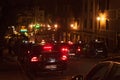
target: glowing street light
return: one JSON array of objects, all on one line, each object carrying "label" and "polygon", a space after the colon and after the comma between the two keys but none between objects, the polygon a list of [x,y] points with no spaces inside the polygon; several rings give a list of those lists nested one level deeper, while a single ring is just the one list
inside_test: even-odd
[{"label": "glowing street light", "polygon": [[32,24],[28,26],[30,27],[28,28],[33,29],[34,25]]},{"label": "glowing street light", "polygon": [[72,23],[74,24],[70,24],[70,27],[75,30],[79,29],[78,28],[77,22]]},{"label": "glowing street light", "polygon": [[97,21],[100,21],[100,17],[97,17]]},{"label": "glowing street light", "polygon": [[106,15],[105,14],[101,14],[97,17],[97,21],[105,22],[106,20]]},{"label": "glowing street light", "polygon": [[70,24],[70,27],[73,28],[74,26],[74,24]]},{"label": "glowing street light", "polygon": [[100,13],[98,17],[97,16],[98,26],[98,30],[103,29],[105,29],[106,25],[106,19],[107,21],[106,14],[104,13]]},{"label": "glowing street light", "polygon": [[56,24],[53,25],[55,26],[53,27],[58,28],[58,25]]}]

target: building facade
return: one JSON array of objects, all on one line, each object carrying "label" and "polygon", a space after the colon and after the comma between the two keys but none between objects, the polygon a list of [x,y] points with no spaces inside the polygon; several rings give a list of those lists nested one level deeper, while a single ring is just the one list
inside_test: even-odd
[{"label": "building facade", "polygon": [[[20,19],[18,19],[19,23],[20,25],[20,22],[23,24],[24,23],[27,24],[33,22],[32,20],[40,22],[44,22],[46,23],[46,14],[49,15],[48,19],[47,19],[48,21],[51,17],[52,24],[56,22],[59,26],[59,28],[56,33],[52,33],[52,37],[54,37],[54,40],[65,41],[65,42],[70,40],[71,41],[75,42],[79,40],[84,40],[82,41],[88,42],[95,39],[98,39],[106,41],[108,48],[112,51],[118,49],[120,49],[120,8],[119,3],[120,1],[118,0],[112,1],[114,0],[82,0],[75,5],[75,4],[72,3],[76,3],[77,0],[65,0],[67,1],[61,0],[57,0],[53,2],[52,3],[50,8],[49,5],[45,4],[46,5],[38,4],[37,2],[37,7],[35,3],[34,6],[34,8],[32,8],[31,12],[25,10],[22,12],[27,12],[28,17],[24,17],[27,15],[25,15],[18,18]],[[25,18],[26,22],[27,23],[25,23],[24,18]],[[19,21],[20,20],[22,20],[23,21]],[[28,14],[29,13],[31,14]]]},{"label": "building facade", "polygon": [[83,14],[82,19],[82,28],[83,26],[82,33],[83,31],[82,35],[82,39],[83,39],[87,42],[91,40],[98,39],[106,41],[107,45],[111,52],[112,51],[113,51],[117,49],[119,50],[120,46],[120,41],[119,34],[120,36],[119,17],[119,9],[120,7],[118,3],[119,3],[119,0],[114,0],[116,1],[110,0],[83,0],[83,7],[82,16]]},{"label": "building facade", "polygon": [[[113,42],[113,47],[115,45],[118,50],[120,50],[120,4],[119,6],[120,1],[118,0],[112,1],[114,0],[109,0],[109,4],[108,17],[109,21],[108,22],[109,26],[108,29],[109,27],[108,34],[110,35],[108,35],[110,38],[111,42]],[[110,46],[112,46],[111,44]]]}]

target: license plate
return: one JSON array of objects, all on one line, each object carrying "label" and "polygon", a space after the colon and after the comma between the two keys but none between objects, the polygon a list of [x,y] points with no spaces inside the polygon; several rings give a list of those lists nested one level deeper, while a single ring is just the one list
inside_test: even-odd
[{"label": "license plate", "polygon": [[103,50],[98,50],[98,52],[103,52]]},{"label": "license plate", "polygon": [[48,65],[44,68],[49,69],[53,69],[57,68],[57,65]]},{"label": "license plate", "polygon": [[76,54],[74,53],[70,53],[68,54],[74,56]]},{"label": "license plate", "polygon": [[50,62],[52,63],[56,61],[54,58],[50,58],[49,61]]}]

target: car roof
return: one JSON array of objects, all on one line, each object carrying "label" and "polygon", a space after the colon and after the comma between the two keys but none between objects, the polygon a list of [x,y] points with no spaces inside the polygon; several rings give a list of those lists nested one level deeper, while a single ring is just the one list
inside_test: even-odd
[{"label": "car roof", "polygon": [[112,69],[114,65],[120,65],[120,62],[112,61],[102,61],[94,65],[91,69],[87,74],[86,76],[89,77],[87,76],[91,76],[91,72],[93,74],[95,71],[96,73],[96,69],[97,70],[102,66],[107,65],[108,69],[108,70]]},{"label": "car roof", "polygon": [[110,57],[103,60],[104,61],[111,61],[120,62],[120,56],[113,56],[115,57]]}]

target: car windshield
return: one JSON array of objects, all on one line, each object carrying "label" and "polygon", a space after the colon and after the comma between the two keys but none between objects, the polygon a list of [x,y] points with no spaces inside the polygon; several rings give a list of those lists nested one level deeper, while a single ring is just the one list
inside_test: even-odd
[{"label": "car windshield", "polygon": [[108,66],[109,68],[109,62],[108,64],[103,63],[105,64],[101,64],[97,65],[91,69],[89,73],[87,74],[86,79],[89,80],[100,80],[104,79],[104,78],[108,72],[109,70]]},{"label": "car windshield", "polygon": [[116,64],[113,68],[111,72],[111,76],[110,74],[111,78],[110,80],[120,80],[120,65],[118,64]]},{"label": "car windshield", "polygon": [[105,43],[96,43],[93,45],[97,48],[105,48]]},{"label": "car windshield", "polygon": [[29,50],[33,52],[32,53],[36,54],[40,54],[42,50],[42,47],[39,45],[33,45],[28,49],[31,49]]}]

